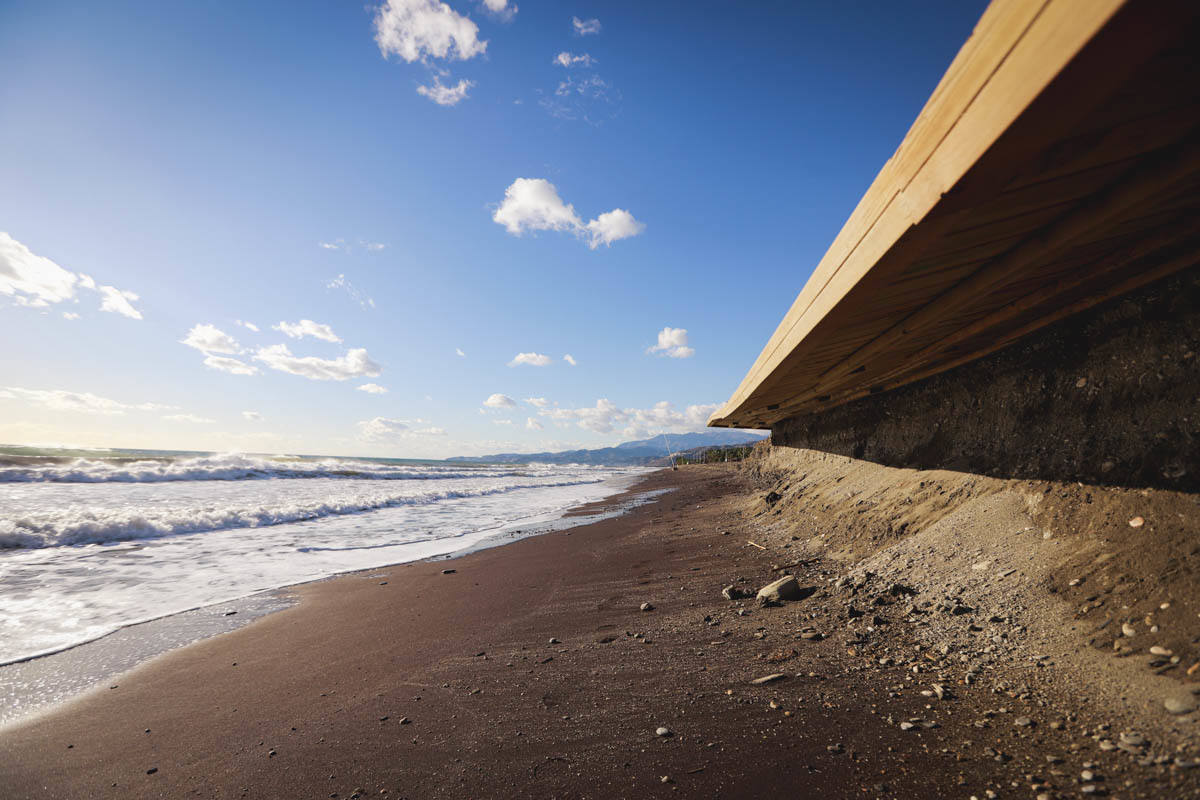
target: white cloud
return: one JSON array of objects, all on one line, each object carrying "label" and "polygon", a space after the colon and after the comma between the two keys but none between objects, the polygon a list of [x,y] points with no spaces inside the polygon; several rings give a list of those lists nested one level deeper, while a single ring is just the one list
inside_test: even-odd
[{"label": "white cloud", "polygon": [[161,417],[165,420],[179,422],[184,422],[198,424],[208,424],[215,423],[215,420],[198,416],[193,414],[174,414]]},{"label": "white cloud", "polygon": [[63,318],[69,320],[76,320],[80,318],[80,314],[73,312],[68,312],[64,311],[62,314]]},{"label": "white cloud", "polygon": [[385,243],[361,241],[360,243],[370,252],[377,252],[381,251],[387,247]]},{"label": "white cloud", "polygon": [[456,352],[455,350],[457,356],[465,358],[466,356],[465,352],[460,348],[456,348]]},{"label": "white cloud", "polygon": [[335,278],[325,283],[326,289],[342,289],[355,301],[359,303],[362,308],[375,308],[375,301],[369,296],[357,288],[348,280],[344,274],[340,274]]},{"label": "white cloud", "polygon": [[538,397],[536,398],[526,398],[524,402],[532,406],[539,408],[545,408],[550,404],[545,397]]},{"label": "white cloud", "polygon": [[565,354],[562,359],[567,363],[572,366],[576,366],[577,362],[575,358],[570,354]]},{"label": "white cloud", "polygon": [[79,279],[76,274],[64,269],[48,258],[33,254],[27,247],[4,232],[0,232],[0,294],[16,297],[17,303],[38,307],[73,299],[75,294],[75,285]]},{"label": "white cloud", "polygon": [[256,422],[263,420],[263,415],[256,411],[243,411],[242,415],[246,420]]},{"label": "white cloud", "polygon": [[483,403],[484,406],[490,408],[511,408],[516,406],[516,402],[509,396],[500,393],[496,393],[489,396]]},{"label": "white cloud", "polygon": [[598,34],[601,30],[602,26],[599,20],[595,18],[582,20],[578,17],[572,17],[572,23],[575,34],[581,36],[592,34]]},{"label": "white cloud", "polygon": [[344,240],[338,239],[332,242],[323,242],[325,241],[318,242],[318,246],[323,249],[330,250],[342,250],[347,249]]},{"label": "white cloud", "polygon": [[302,319],[295,323],[283,321],[271,327],[283,333],[290,338],[299,339],[308,336],[325,341],[339,344],[342,340],[334,333],[329,325],[315,322],[308,319]]},{"label": "white cloud", "polygon": [[237,354],[241,349],[235,339],[211,324],[204,323],[194,325],[189,331],[181,343],[205,353]]},{"label": "white cloud", "polygon": [[541,366],[546,366],[552,363],[552,359],[546,355],[533,352],[527,353],[523,352],[517,354],[508,364],[509,368],[520,365]]},{"label": "white cloud", "polygon": [[384,394],[388,392],[388,389],[376,383],[368,383],[356,387],[357,390],[372,394]]},{"label": "white cloud", "polygon": [[[488,10],[494,13],[499,13],[505,11],[508,6],[507,0],[484,0],[484,4]],[[515,10],[515,6],[512,8]]]},{"label": "white cloud", "polygon": [[12,296],[17,304],[38,308],[74,299],[76,287],[98,292],[101,296],[101,310],[140,320],[143,316],[131,303],[139,299],[137,294],[108,285],[100,286],[88,275],[74,273],[63,268],[48,258],[36,255],[6,232],[0,232],[0,295]]},{"label": "white cloud", "polygon": [[462,79],[454,86],[446,86],[441,83],[440,77],[435,75],[431,86],[420,85],[417,88],[417,93],[444,107],[452,107],[468,97],[468,91],[475,85],[473,81]]},{"label": "white cloud", "polygon": [[688,358],[694,355],[695,350],[688,346],[688,333],[686,329],[678,328],[672,328],[668,326],[658,333],[657,344],[648,348],[647,353],[659,353],[672,358]]},{"label": "white cloud", "polygon": [[237,375],[244,375],[248,376],[257,374],[259,371],[257,367],[245,363],[239,359],[223,356],[207,354],[203,363],[207,367]]},{"label": "white cloud", "polygon": [[315,357],[301,357],[293,355],[285,344],[278,344],[258,349],[253,358],[276,370],[305,377],[314,380],[336,380],[340,381],[363,377],[376,377],[382,373],[382,367],[370,359],[366,350],[362,348],[352,349],[337,359],[323,359]]},{"label": "white cloud", "polygon": [[431,58],[465,60],[484,53],[488,42],[478,40],[478,26],[467,17],[459,14],[445,3],[438,0],[388,0],[378,11],[374,20],[375,40],[384,57],[395,54],[407,62],[426,61]]},{"label": "white cloud", "polygon": [[525,426],[527,430],[543,430],[543,425],[538,421],[531,417],[527,418]]},{"label": "white cloud", "polygon": [[671,403],[663,401],[648,409],[622,409],[606,399],[601,398],[594,407],[573,408],[549,408],[540,410],[538,415],[558,422],[573,423],[582,428],[600,433],[610,433],[620,430],[623,436],[634,438],[643,438],[662,431],[673,432],[682,432],[703,430],[710,415],[718,406],[714,404],[688,406],[684,411],[677,411]]},{"label": "white cloud", "polygon": [[245,321],[241,320],[237,320],[236,324],[249,330],[256,333],[260,331],[259,327],[252,323]]},{"label": "white cloud", "polygon": [[131,301],[137,301],[140,297],[131,291],[121,290],[111,286],[105,285],[97,287],[102,297],[101,310],[119,314],[139,321],[143,318],[141,313],[131,305]]},{"label": "white cloud", "polygon": [[513,425],[513,421],[510,419],[497,419],[493,420],[493,424],[500,425],[509,425],[509,426]]},{"label": "white cloud", "polygon": [[566,51],[562,51],[555,56],[553,63],[559,66],[570,68],[578,66],[590,67],[595,63],[595,59],[586,53],[577,55]]},{"label": "white cloud", "polygon": [[590,234],[590,245],[594,250],[600,243],[609,246],[614,241],[639,235],[645,230],[645,224],[636,220],[630,212],[619,208],[601,214],[595,219],[588,222],[587,227]]},{"label": "white cloud", "polygon": [[40,390],[17,387],[7,387],[0,391],[0,398],[9,399],[20,399],[57,411],[67,411],[107,415],[119,415],[128,410],[155,411],[177,409],[173,406],[149,402],[138,404],[127,404],[87,392],[82,393],[63,390]]},{"label": "white cloud", "polygon": [[547,230],[566,231],[588,241],[589,248],[595,249],[601,244],[610,245],[613,241],[638,235],[646,227],[627,211],[618,209],[602,214],[585,224],[570,203],[564,203],[553,184],[544,179],[517,178],[506,190],[504,199],[493,215],[494,222],[503,225],[510,234],[519,236],[528,231]]},{"label": "white cloud", "polygon": [[368,420],[361,421],[357,423],[360,438],[369,442],[384,443],[405,438],[427,436],[442,436],[446,434],[445,430],[439,427],[413,427],[419,425],[428,425],[428,420],[407,420],[379,417]]}]

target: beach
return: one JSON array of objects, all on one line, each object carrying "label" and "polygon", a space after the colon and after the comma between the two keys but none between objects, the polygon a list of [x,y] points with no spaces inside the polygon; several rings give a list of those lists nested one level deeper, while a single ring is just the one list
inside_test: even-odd
[{"label": "beach", "polygon": [[[1123,797],[1193,796],[1198,785],[1188,752],[1147,727],[1141,745],[1102,703],[1080,703],[1075,676],[1008,653],[983,670],[986,680],[964,682],[957,658],[918,643],[922,613],[899,589],[808,551],[768,522],[760,476],[731,464],[658,471],[628,491],[672,490],[622,515],[450,559],[376,569],[294,587],[297,603],[240,629],[169,652],[70,703],[0,732],[0,782],[9,797],[764,797],[784,790],[797,797],[985,797],[988,790],[1058,797],[1100,791]],[[722,596],[723,587],[754,589],[790,572],[806,590],[804,599],[773,606]],[[980,628],[979,649],[994,636],[985,616],[947,611],[945,623]],[[1121,748],[1108,755],[1095,742],[1120,735]],[[821,506],[808,508],[819,525]]]}]

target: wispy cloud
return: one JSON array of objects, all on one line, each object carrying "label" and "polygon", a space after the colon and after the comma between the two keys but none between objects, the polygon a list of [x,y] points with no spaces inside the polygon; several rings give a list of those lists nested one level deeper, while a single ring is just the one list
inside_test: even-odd
[{"label": "wispy cloud", "polygon": [[543,397],[538,397],[534,398],[526,398],[524,402],[537,408],[544,408],[549,405],[549,401]]},{"label": "wispy cloud", "polygon": [[242,417],[249,421],[256,422],[263,420],[263,416],[259,411],[242,411]]},{"label": "wispy cloud", "polygon": [[494,393],[483,402],[483,406],[494,409],[509,408],[513,408],[518,404],[509,396],[499,393]]},{"label": "wispy cloud", "polygon": [[579,54],[574,54],[567,51],[562,51],[555,56],[553,63],[566,68],[579,67],[577,66],[590,67],[596,62],[594,58],[587,53]]},{"label": "wispy cloud", "polygon": [[584,75],[571,75],[560,81],[551,95],[541,97],[539,104],[553,117],[564,120],[580,120],[597,127],[607,118],[611,118],[615,115],[622,97],[621,93],[598,74],[592,73]]},{"label": "wispy cloud", "polygon": [[586,241],[591,249],[640,234],[646,226],[635,219],[631,213],[619,208],[602,214],[585,224],[572,205],[564,202],[553,184],[544,179],[517,178],[506,190],[504,199],[493,215],[493,221],[504,226],[509,233],[518,236],[529,231],[549,230],[568,232]]},{"label": "wispy cloud", "polygon": [[356,387],[358,391],[362,391],[371,394],[384,394],[388,392],[387,388],[375,383],[368,383]]},{"label": "wispy cloud", "polygon": [[308,319],[302,319],[294,323],[282,321],[271,328],[281,332],[290,338],[300,339],[306,336],[333,343],[338,343],[342,341],[333,331],[329,325],[315,322]]},{"label": "wispy cloud", "polygon": [[402,439],[413,437],[442,436],[446,434],[445,430],[439,427],[431,426],[427,420],[409,420],[381,417],[375,418],[358,422],[359,438],[369,442],[378,443],[387,443]]},{"label": "wispy cloud", "polygon": [[526,419],[525,427],[529,430],[543,430],[544,426],[534,418],[530,417]]},{"label": "wispy cloud", "polygon": [[120,415],[132,410],[149,411],[177,410],[177,406],[148,402],[137,404],[130,404],[99,396],[89,392],[77,392],[59,389],[51,390],[30,389],[19,387],[6,387],[0,390],[0,399],[18,399],[53,410],[105,415]]},{"label": "wispy cloud", "polygon": [[620,431],[622,435],[632,438],[645,438],[660,431],[675,432],[697,431],[704,429],[709,416],[717,408],[717,404],[691,405],[682,411],[676,410],[671,402],[663,401],[648,409],[621,408],[604,398],[598,400],[595,406],[578,408],[546,408],[539,411],[539,416],[558,422],[573,424],[585,429],[604,434]]},{"label": "wispy cloud", "polygon": [[325,285],[326,289],[343,290],[356,302],[364,309],[376,307],[375,301],[368,295],[354,286],[352,282],[343,274],[339,274],[336,278],[327,281]]},{"label": "wispy cloud", "polygon": [[570,354],[565,354],[562,359],[571,366],[576,366],[577,362],[575,358]]},{"label": "wispy cloud", "polygon": [[175,414],[171,415],[164,415],[162,419],[175,422],[183,422],[195,424],[210,424],[215,423],[215,420],[198,416],[193,414]]},{"label": "wispy cloud", "polygon": [[140,320],[144,317],[132,304],[140,299],[136,293],[107,285],[101,285],[88,275],[67,270],[48,258],[34,254],[29,248],[5,232],[0,232],[0,295],[11,296],[17,304],[42,309],[50,305],[76,299],[76,288],[97,292],[100,296],[100,310]]},{"label": "wispy cloud", "polygon": [[581,36],[599,34],[602,28],[600,21],[596,18],[583,20],[576,16],[572,18],[572,24],[575,34]]},{"label": "wispy cloud", "polygon": [[382,373],[382,367],[370,359],[366,350],[362,348],[352,349],[337,359],[323,359],[311,356],[301,357],[292,354],[286,344],[278,344],[258,349],[252,358],[266,365],[272,369],[300,376],[313,380],[333,380],[340,381],[363,377],[377,377]]},{"label": "wispy cloud", "polygon": [[418,94],[426,97],[439,105],[446,107],[452,107],[468,97],[468,91],[475,85],[473,81],[462,79],[453,86],[446,86],[442,84],[440,77],[435,75],[431,86],[421,85],[417,87]]},{"label": "wispy cloud", "polygon": [[258,374],[259,370],[254,366],[232,357],[207,354],[204,360],[204,366],[213,369],[237,375],[249,376]]},{"label": "wispy cloud", "polygon": [[259,327],[253,323],[241,320],[237,320],[236,324],[249,330],[256,333],[260,331]]},{"label": "wispy cloud", "polygon": [[688,345],[688,333],[686,329],[678,328],[672,328],[668,326],[661,330],[658,334],[656,345],[651,346],[647,349],[647,353],[658,353],[671,358],[689,358],[695,354],[695,350]]},{"label": "wispy cloud", "polygon": [[466,356],[465,352],[460,348],[456,348],[455,352],[458,357],[460,357],[465,358]]},{"label": "wispy cloud", "polygon": [[523,352],[517,354],[508,364],[509,368],[521,365],[538,366],[546,366],[552,363],[552,359],[546,355],[534,352],[527,353]]}]

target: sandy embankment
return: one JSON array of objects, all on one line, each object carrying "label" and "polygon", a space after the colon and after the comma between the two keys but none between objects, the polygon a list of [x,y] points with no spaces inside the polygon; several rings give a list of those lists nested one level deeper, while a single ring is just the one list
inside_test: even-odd
[{"label": "sandy embankment", "polygon": [[[1078,703],[1081,673],[1020,652],[1041,629],[1022,617],[1061,613],[1012,600],[1013,591],[985,592],[980,586],[1020,586],[1023,576],[1002,563],[1019,549],[978,553],[940,535],[939,521],[970,513],[975,529],[1010,533],[1008,512],[1025,515],[1035,527],[1044,510],[1004,506],[1005,487],[978,484],[945,498],[947,482],[980,478],[885,470],[841,459],[822,473],[802,464],[760,463],[759,480],[778,483],[772,504],[746,474],[721,466],[658,472],[638,489],[678,485],[678,490],[620,517],[443,562],[399,566],[299,587],[300,604],[234,632],[175,651],[123,677],[108,690],[0,734],[0,786],[4,797],[493,797],[774,796],[782,788],[794,797],[983,797],[988,792],[1074,796],[1089,785],[1123,797],[1191,796],[1198,791],[1193,715],[1171,717],[1134,700],[1117,710],[1100,690],[1091,705]],[[790,571],[815,592],[807,599],[772,608],[720,596],[725,585],[754,588]],[[881,492],[904,476],[935,487],[897,533],[898,499],[851,491],[845,479],[855,475]],[[1186,513],[1185,498],[1152,498],[1147,527],[1162,531],[1156,514]],[[946,605],[941,584],[951,576],[962,585],[958,605]],[[923,564],[948,564],[961,555],[966,570],[922,572]],[[773,672],[786,677],[758,687],[749,681]],[[1124,731],[1123,750],[1102,750]]]}]

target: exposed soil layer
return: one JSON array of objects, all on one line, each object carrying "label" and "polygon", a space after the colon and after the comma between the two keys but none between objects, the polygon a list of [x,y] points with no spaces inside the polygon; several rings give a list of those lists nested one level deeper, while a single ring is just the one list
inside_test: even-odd
[{"label": "exposed soil layer", "polygon": [[[251,797],[730,797],[913,798],[989,796],[1072,797],[1086,791],[1131,798],[1200,796],[1195,712],[1173,717],[1154,705],[1160,686],[1180,690],[1196,644],[1182,632],[1196,616],[1192,552],[1176,548],[1184,526],[1170,514],[1197,515],[1190,495],[1126,492],[1099,499],[1115,522],[1088,516],[1094,528],[1076,532],[1075,498],[975,476],[895,470],[828,455],[766,452],[745,471],[710,465],[656,473],[638,489],[679,488],[627,515],[447,561],[398,566],[298,587],[299,604],[234,632],[169,653],[50,715],[0,731],[0,785],[4,798]],[[1133,616],[1118,607],[1162,598],[1172,605],[1154,614],[1167,643],[1185,654],[1169,675],[1153,676],[1143,662],[1150,636],[1139,622],[1132,656],[1116,657],[1082,646],[1102,615]],[[1112,562],[1152,543],[1170,543],[1176,560],[1163,577],[1119,568],[1129,578],[1104,592]],[[764,608],[751,598],[725,599],[791,573],[805,598]],[[1097,563],[1055,557],[1093,541],[1116,554]],[[1100,608],[1073,619],[1089,580]],[[1147,522],[1130,535],[1125,517],[1135,505]],[[1062,572],[1084,576],[1084,584],[1058,584]],[[1093,686],[1094,671],[1112,674]]]},{"label": "exposed soil layer", "polygon": [[998,476],[1200,491],[1200,329],[1200,267],[1195,267],[1050,326],[998,353],[906,387],[861,399],[818,414],[790,418],[772,427],[775,445],[820,450],[893,466],[948,469]]}]

